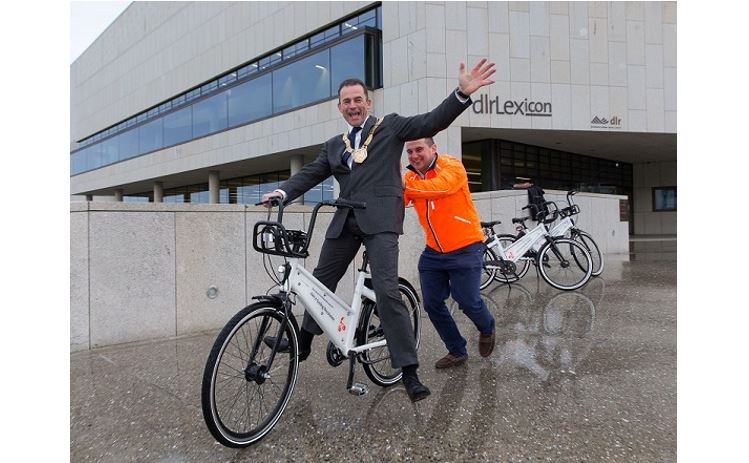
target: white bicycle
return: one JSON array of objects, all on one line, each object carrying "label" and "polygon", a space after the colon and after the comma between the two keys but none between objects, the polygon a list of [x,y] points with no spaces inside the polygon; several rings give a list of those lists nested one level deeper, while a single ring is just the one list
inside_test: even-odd
[{"label": "white bicycle", "polygon": [[[402,378],[402,370],[390,367],[390,355],[378,315],[375,294],[372,288],[366,251],[357,278],[352,302],[348,304],[324,286],[302,266],[301,259],[306,258],[318,211],[323,206],[363,208],[364,204],[345,200],[323,201],[314,208],[307,231],[288,230],[282,225],[283,204],[274,198],[270,204],[279,206],[277,221],[262,221],[255,224],[253,231],[253,248],[264,255],[284,256],[284,263],[278,268],[278,294],[253,297],[257,302],[239,311],[220,332],[207,359],[202,382],[202,408],[205,421],[212,435],[222,444],[229,447],[246,447],[262,439],[274,426],[288,405],[297,379],[298,367],[298,325],[291,308],[298,298],[330,340],[327,351],[327,360],[333,367],[349,360],[347,390],[354,395],[367,394],[367,385],[353,382],[356,362],[360,362],[370,380],[383,388],[395,384]],[[421,305],[416,291],[407,280],[399,277],[399,289],[412,321],[417,350],[419,345]]]},{"label": "white bicycle", "polygon": [[[516,282],[527,273],[531,263],[535,265],[540,276],[549,284],[555,288],[569,291],[577,289],[586,284],[591,277],[593,265],[590,253],[586,247],[575,240],[553,235],[546,227],[557,219],[559,212],[556,208],[550,212],[538,211],[536,215],[537,226],[529,230],[525,226],[525,221],[529,218],[513,218],[512,222],[518,225],[519,236],[507,235],[497,235],[492,228],[501,221],[480,222],[487,237],[485,241],[484,268],[480,288],[485,289],[495,280],[506,283]],[[529,209],[529,205],[522,209]]]}]

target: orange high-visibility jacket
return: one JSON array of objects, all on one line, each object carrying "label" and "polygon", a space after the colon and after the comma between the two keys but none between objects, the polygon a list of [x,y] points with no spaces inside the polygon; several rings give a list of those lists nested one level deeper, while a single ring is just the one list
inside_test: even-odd
[{"label": "orange high-visibility jacket", "polygon": [[404,202],[406,206],[412,201],[426,235],[426,244],[434,250],[445,253],[453,251],[477,242],[483,241],[484,237],[479,218],[470,195],[466,170],[461,161],[448,155],[437,154],[435,161],[427,172],[424,178],[409,165],[404,177]]}]

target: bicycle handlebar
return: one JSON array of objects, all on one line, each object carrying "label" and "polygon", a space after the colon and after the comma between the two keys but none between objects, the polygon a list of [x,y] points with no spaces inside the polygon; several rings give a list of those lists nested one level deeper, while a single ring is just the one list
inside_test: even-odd
[{"label": "bicycle handlebar", "polygon": [[[255,223],[254,232],[253,247],[259,252],[282,255],[289,257],[300,257],[304,258],[308,256],[308,249],[314,229],[318,212],[321,207],[328,206],[340,208],[365,209],[367,203],[340,198],[333,200],[320,201],[313,209],[312,216],[307,231],[286,230],[282,222],[285,203],[280,197],[272,197],[266,202],[260,202],[255,205],[269,205],[268,212],[268,220]],[[257,238],[263,234],[271,234],[274,238],[269,241],[270,245],[260,245]],[[277,221],[270,221],[271,210],[273,206],[278,206],[278,214]]]}]

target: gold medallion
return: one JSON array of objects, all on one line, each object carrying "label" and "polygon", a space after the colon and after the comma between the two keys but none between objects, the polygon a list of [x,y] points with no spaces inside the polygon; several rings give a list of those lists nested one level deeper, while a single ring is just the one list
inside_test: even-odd
[{"label": "gold medallion", "polygon": [[363,147],[353,150],[353,158],[355,162],[360,164],[366,160],[367,156],[367,148],[368,147],[364,146]]},{"label": "gold medallion", "polygon": [[345,131],[342,135],[342,142],[344,143],[345,151],[351,154],[354,161],[358,164],[363,163],[366,159],[368,154],[367,149],[368,146],[371,142],[375,132],[384,118],[379,118],[375,124],[371,129],[364,143],[362,143],[360,148],[352,149],[351,144]]}]

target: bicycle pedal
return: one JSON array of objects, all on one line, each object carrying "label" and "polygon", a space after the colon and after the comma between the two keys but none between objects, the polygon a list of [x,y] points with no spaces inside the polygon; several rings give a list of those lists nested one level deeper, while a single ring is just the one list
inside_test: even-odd
[{"label": "bicycle pedal", "polygon": [[349,393],[353,395],[358,396],[366,395],[369,391],[368,392],[368,388],[365,384],[359,383],[353,383],[351,387],[348,390]]}]

